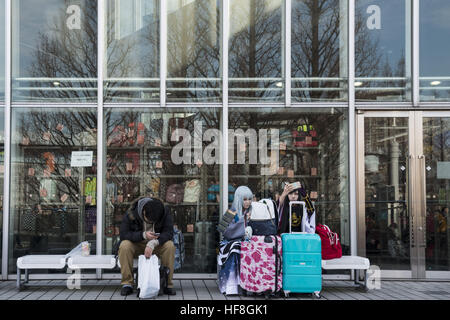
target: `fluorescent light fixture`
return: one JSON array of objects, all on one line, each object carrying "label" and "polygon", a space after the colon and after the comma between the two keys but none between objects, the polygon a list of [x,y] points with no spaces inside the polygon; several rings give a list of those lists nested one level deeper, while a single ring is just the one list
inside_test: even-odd
[{"label": "fluorescent light fixture", "polygon": [[355,81],[357,82],[354,82],[354,86],[357,87],[361,86],[363,83],[359,81]]},{"label": "fluorescent light fixture", "polygon": [[281,82],[277,82],[276,85],[278,87],[283,87],[283,83]]},{"label": "fluorescent light fixture", "polygon": [[433,86],[436,86],[441,84],[441,81],[433,81],[429,83]]},{"label": "fluorescent light fixture", "polygon": [[59,86],[60,84],[60,82],[56,81],[54,81],[53,84],[55,86]]}]

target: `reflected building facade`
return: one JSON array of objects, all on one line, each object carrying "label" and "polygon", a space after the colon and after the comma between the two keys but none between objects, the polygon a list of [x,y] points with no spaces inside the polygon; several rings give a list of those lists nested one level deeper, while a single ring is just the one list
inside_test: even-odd
[{"label": "reflected building facade", "polygon": [[[1,261],[3,278],[15,277],[17,258],[27,254],[65,254],[82,241],[90,241],[93,254],[111,254],[119,239],[120,222],[133,200],[142,195],[160,198],[170,207],[176,227],[183,236],[184,259],[175,273],[214,275],[217,271],[217,257],[220,235],[215,228],[227,208],[233,203],[235,189],[243,184],[252,190],[255,200],[266,198],[279,199],[286,182],[300,181],[314,201],[318,223],[325,224],[340,235],[344,255],[364,255],[381,268],[383,278],[450,279],[449,241],[450,169],[450,99],[448,49],[444,39],[450,32],[445,0],[75,0],[0,0],[0,120],[1,232]],[[96,272],[86,275],[95,279]]]}]

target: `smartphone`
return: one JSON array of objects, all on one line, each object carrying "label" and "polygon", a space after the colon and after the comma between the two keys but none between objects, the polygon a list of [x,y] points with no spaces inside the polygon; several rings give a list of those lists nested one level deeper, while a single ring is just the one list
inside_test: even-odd
[{"label": "smartphone", "polygon": [[161,234],[159,233],[154,233],[154,235],[159,236]]},{"label": "smartphone", "polygon": [[295,182],[290,184],[291,185],[293,189],[297,189],[301,188],[301,183],[299,182]]}]

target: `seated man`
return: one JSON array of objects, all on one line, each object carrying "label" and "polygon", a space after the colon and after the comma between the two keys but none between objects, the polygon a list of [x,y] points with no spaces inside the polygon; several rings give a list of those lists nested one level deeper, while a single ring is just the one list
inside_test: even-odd
[{"label": "seated man", "polygon": [[172,282],[173,276],[175,253],[175,247],[172,240],[173,236],[173,221],[170,209],[159,200],[154,198],[142,197],[133,202],[123,218],[120,229],[120,237],[121,241],[118,253],[122,277],[121,285],[122,283],[121,295],[128,295],[133,293],[133,259],[144,253],[146,258],[150,258],[152,254],[156,254],[161,260],[162,265],[168,267],[170,271],[167,286],[163,291],[166,295],[176,295]]}]

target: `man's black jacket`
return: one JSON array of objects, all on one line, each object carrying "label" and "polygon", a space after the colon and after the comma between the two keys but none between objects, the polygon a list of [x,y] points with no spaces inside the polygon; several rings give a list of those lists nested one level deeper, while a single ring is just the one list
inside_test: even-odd
[{"label": "man's black jacket", "polygon": [[[138,201],[134,201],[123,217],[120,229],[120,241],[129,240],[133,242],[139,242],[145,240],[143,237],[144,227],[144,223],[137,213],[137,205]],[[164,213],[160,218],[155,224],[154,229],[156,233],[160,233],[158,240],[159,240],[159,245],[162,245],[166,242],[173,239],[173,221],[169,206],[164,206]]]}]

